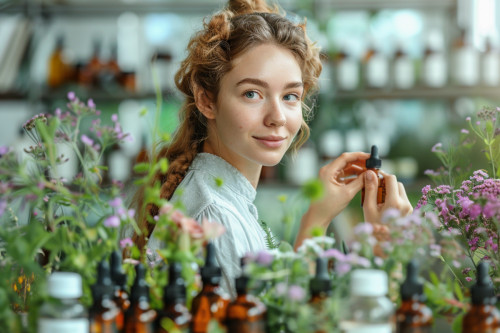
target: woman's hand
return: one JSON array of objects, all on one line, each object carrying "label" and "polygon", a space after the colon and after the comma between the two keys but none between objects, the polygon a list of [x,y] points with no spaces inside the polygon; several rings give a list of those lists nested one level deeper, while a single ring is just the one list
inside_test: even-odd
[{"label": "woman's hand", "polygon": [[[385,202],[381,204],[377,203],[378,176],[372,171],[368,170],[363,175],[365,191],[365,195],[363,209],[365,221],[374,224],[375,227],[380,226],[383,214],[388,209],[397,209],[401,214],[403,216],[410,214],[413,210],[413,208],[407,197],[405,189],[402,183],[398,182],[396,176],[387,174],[380,171],[384,177],[386,190]],[[381,232],[384,230],[378,230]]]},{"label": "woman's hand", "polygon": [[344,153],[334,160],[321,168],[319,174],[319,178],[323,184],[324,188],[324,194],[323,198],[317,201],[313,201],[302,219],[300,228],[295,243],[295,249],[299,246],[305,238],[310,237],[310,232],[312,228],[319,227],[326,230],[332,219],[340,213],[363,187],[365,182],[362,176],[360,176],[351,181],[345,182],[339,180],[340,177],[345,174],[345,170],[349,168],[352,163],[362,162],[369,158],[371,154],[360,152],[354,152],[352,153]]}]

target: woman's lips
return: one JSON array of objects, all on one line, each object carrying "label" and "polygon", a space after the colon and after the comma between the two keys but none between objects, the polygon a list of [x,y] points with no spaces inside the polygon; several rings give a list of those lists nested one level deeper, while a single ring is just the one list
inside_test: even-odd
[{"label": "woman's lips", "polygon": [[278,148],[282,146],[285,141],[285,137],[275,136],[264,136],[260,137],[254,137],[258,142],[267,147],[272,148]]}]

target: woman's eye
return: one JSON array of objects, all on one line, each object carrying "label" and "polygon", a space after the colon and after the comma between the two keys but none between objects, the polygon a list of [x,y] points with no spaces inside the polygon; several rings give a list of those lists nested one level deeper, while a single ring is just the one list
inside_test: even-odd
[{"label": "woman's eye", "polygon": [[288,94],[284,96],[284,100],[287,101],[296,101],[300,100],[300,97],[298,95],[294,94]]},{"label": "woman's eye", "polygon": [[244,93],[244,96],[250,99],[254,99],[258,97],[258,94],[254,91],[248,91]]}]

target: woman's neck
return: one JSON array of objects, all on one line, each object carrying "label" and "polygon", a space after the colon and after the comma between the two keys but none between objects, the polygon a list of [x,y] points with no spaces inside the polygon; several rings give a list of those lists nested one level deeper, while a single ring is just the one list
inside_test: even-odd
[{"label": "woman's neck", "polygon": [[[246,163],[241,162],[241,159],[235,158],[230,158],[234,156],[230,154],[224,154],[220,153],[218,149],[214,149],[213,145],[208,141],[210,140],[205,140],[202,151],[208,153],[215,155],[223,159],[237,169],[250,183],[255,189],[257,188],[262,168],[262,165],[250,162]],[[237,155],[234,157],[238,157]]]}]

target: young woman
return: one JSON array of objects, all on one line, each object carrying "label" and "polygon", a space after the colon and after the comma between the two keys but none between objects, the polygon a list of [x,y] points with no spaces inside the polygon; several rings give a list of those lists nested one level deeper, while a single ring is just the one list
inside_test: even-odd
[{"label": "young woman", "polygon": [[[272,166],[278,164],[289,149],[296,150],[307,140],[310,132],[305,120],[310,111],[304,103],[306,99],[316,88],[321,69],[318,49],[307,37],[304,24],[293,23],[261,0],[230,0],[226,9],[214,15],[190,41],[187,55],[175,77],[177,86],[185,96],[185,102],[180,112],[181,123],[171,142],[159,152],[159,156],[168,158],[170,165],[166,174],[158,174],[156,179],[162,183],[161,196],[174,202],[180,199],[188,215],[200,221],[204,218],[223,224],[227,231],[214,242],[217,250],[217,259],[223,273],[222,287],[234,295],[232,282],[239,273],[239,258],[248,253],[265,249],[265,235],[259,224],[257,210],[253,203],[262,166]],[[302,219],[295,246],[299,246],[313,227],[327,228],[332,219],[344,209],[360,189],[365,187],[364,220],[378,224],[383,211],[393,207],[405,214],[412,210],[403,186],[391,175],[386,175],[386,202],[381,205],[376,204],[377,182],[375,174],[370,170],[347,185],[335,180],[348,163],[367,159],[370,154],[359,152],[343,154],[320,170],[319,176],[325,187],[324,199],[312,203]],[[161,247],[161,242],[154,237],[154,228],[143,216],[139,218],[144,235],[135,235],[136,244],[154,250]],[[153,207],[147,214],[155,215],[159,208]],[[216,177],[223,180],[223,186],[216,186]]]}]

